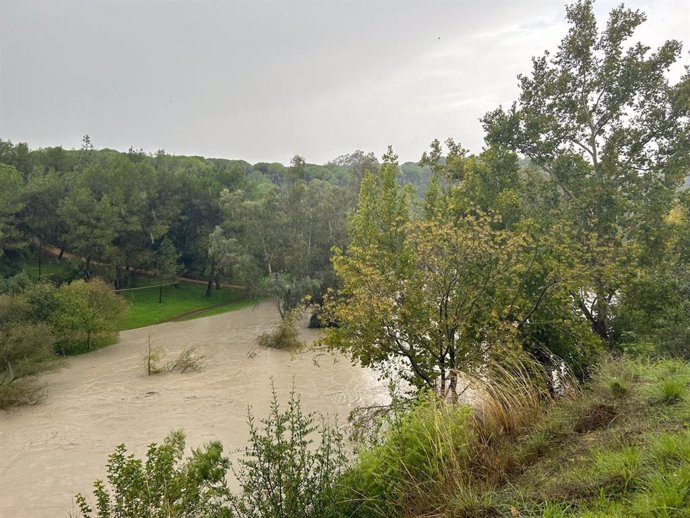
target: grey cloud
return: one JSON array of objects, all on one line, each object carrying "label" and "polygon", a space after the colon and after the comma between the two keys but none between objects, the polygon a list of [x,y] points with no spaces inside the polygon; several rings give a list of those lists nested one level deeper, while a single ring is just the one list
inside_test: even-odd
[{"label": "grey cloud", "polygon": [[[357,148],[381,152],[392,143],[403,159],[417,159],[432,138],[454,136],[477,152],[483,140],[478,118],[488,109],[516,98],[515,74],[529,71],[531,57],[556,44],[564,32],[562,3],[549,0],[480,2],[476,1],[254,1],[0,0],[0,137],[27,141],[34,146],[58,145],[78,146],[82,134],[89,133],[97,146],[125,149],[131,145],[151,151],[164,147],[168,152],[287,162],[293,153],[302,153],[311,161],[320,162]],[[684,0],[660,0],[650,12],[646,36],[659,39],[675,37],[687,40],[688,22],[675,14]],[[611,2],[599,2],[606,12]]]}]

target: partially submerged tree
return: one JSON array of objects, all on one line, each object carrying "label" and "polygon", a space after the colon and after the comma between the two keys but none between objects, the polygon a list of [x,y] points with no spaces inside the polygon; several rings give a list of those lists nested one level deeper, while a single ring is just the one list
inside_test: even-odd
[{"label": "partially submerged tree", "polygon": [[53,330],[33,312],[32,302],[23,294],[0,295],[0,409],[13,404],[34,403],[40,387],[33,378],[34,375],[51,367],[55,360],[52,348],[54,340]]},{"label": "partially submerged tree", "polygon": [[89,282],[80,280],[61,286],[57,294],[58,310],[54,317],[55,326],[63,333],[65,339],[69,341],[78,340],[84,340],[87,349],[91,349],[94,336],[105,333],[113,333],[117,331],[126,311],[126,302],[114,292],[106,283],[96,279]]}]

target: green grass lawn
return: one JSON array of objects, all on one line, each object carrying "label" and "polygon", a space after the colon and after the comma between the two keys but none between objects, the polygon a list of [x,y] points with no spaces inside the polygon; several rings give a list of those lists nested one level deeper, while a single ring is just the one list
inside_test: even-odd
[{"label": "green grass lawn", "polygon": [[[61,263],[51,258],[45,257],[42,259],[41,270],[41,278],[44,279],[49,278],[53,275],[61,273],[69,269],[69,265],[64,262]],[[38,261],[35,257],[23,264],[23,269],[32,281],[38,281]]]},{"label": "green grass lawn", "polygon": [[158,302],[159,292],[157,288],[130,291],[122,293],[129,304],[129,310],[122,329],[130,329],[147,326],[166,321],[193,311],[206,310],[202,312],[193,314],[189,318],[195,318],[240,309],[256,302],[255,300],[247,300],[243,290],[228,288],[214,289],[211,297],[205,297],[206,286],[202,285],[181,283],[177,286],[167,286],[163,288],[162,304]]},{"label": "green grass lawn", "polygon": [[[246,299],[244,290],[229,288],[214,289],[211,297],[205,297],[206,285],[179,282],[178,287],[172,286],[167,286],[163,288],[162,304],[158,302],[159,292],[157,288],[145,289],[123,292],[123,296],[128,302],[129,308],[127,316],[121,328],[123,330],[137,328],[164,322],[179,316],[195,311],[205,310],[188,316],[194,318],[209,316],[243,308],[258,302],[253,299]],[[41,266],[41,279],[50,279],[52,275],[58,275],[70,270],[71,266],[68,262],[57,262],[54,258],[44,257]],[[23,269],[32,280],[38,281],[38,263],[35,257],[31,257],[24,264]],[[135,280],[134,286],[140,287],[157,284],[158,280],[141,276]]]}]

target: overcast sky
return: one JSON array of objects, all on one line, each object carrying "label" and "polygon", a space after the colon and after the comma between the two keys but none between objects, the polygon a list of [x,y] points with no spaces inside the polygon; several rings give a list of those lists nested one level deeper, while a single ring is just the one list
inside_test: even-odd
[{"label": "overcast sky", "polygon": [[[154,151],[287,163],[294,154],[302,154],[309,162],[320,163],[360,148],[380,155],[390,143],[403,160],[417,160],[433,138],[453,137],[476,153],[482,149],[483,136],[478,117],[500,104],[508,104],[517,97],[516,74],[530,72],[530,57],[555,48],[566,30],[563,2],[557,0],[355,1],[319,0],[312,1],[20,0],[0,0],[0,138],[28,142],[32,148],[56,145],[79,148],[82,135],[89,134],[95,146],[125,150],[131,146]],[[648,20],[636,35],[641,41],[656,46],[669,37],[684,41],[684,63],[690,49],[690,0],[636,0],[625,3],[648,13]],[[595,5],[601,21],[620,0],[599,0]]]}]

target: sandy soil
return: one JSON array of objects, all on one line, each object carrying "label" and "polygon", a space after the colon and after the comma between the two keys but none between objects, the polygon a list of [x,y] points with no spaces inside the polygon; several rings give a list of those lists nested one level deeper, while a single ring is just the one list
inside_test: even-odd
[{"label": "sandy soil", "polygon": [[[174,322],[123,332],[118,344],[90,354],[69,359],[63,368],[44,377],[47,389],[46,399],[39,405],[0,412],[0,518],[43,518],[66,517],[73,508],[72,497],[77,492],[89,493],[93,480],[105,477],[105,460],[116,445],[123,442],[137,455],[142,455],[150,442],[159,442],[174,428],[186,432],[188,445],[194,447],[215,439],[222,440],[227,452],[243,447],[248,437],[246,422],[248,404],[257,416],[264,415],[271,396],[271,378],[282,400],[286,398],[293,383],[307,410],[339,415],[342,423],[354,406],[386,400],[386,391],[371,372],[350,365],[346,359],[308,353],[294,356],[287,352],[257,349],[254,357],[246,353],[255,348],[257,335],[270,329],[277,320],[277,313],[272,303],[264,303],[243,310],[185,322]],[[153,344],[163,346],[171,357],[186,345],[198,344],[208,363],[201,372],[147,376],[144,367],[144,356],[149,333]],[[312,339],[317,335],[304,329],[305,338]]]}]

